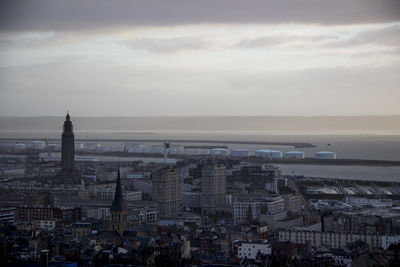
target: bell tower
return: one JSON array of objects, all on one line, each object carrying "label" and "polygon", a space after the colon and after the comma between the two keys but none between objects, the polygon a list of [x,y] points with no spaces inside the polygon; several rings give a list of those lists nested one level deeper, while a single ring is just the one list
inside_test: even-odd
[{"label": "bell tower", "polygon": [[71,122],[69,113],[67,113],[66,118],[66,120],[64,121],[62,137],[62,147],[61,160],[61,164],[62,170],[73,170],[74,168],[74,138],[73,127],[72,122]]},{"label": "bell tower", "polygon": [[120,172],[118,168],[118,173],[115,193],[114,198],[112,204],[110,208],[110,220],[109,229],[117,231],[122,237],[123,233],[127,227],[127,212],[125,203],[123,199],[121,185],[120,176]]}]

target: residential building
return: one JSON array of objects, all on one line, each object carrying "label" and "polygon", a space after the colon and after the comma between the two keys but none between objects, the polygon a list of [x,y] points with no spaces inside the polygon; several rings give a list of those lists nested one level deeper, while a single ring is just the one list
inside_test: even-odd
[{"label": "residential building", "polygon": [[177,216],[181,211],[181,176],[179,168],[168,166],[164,166],[155,170],[152,175],[152,199],[159,204],[160,212],[160,217],[170,217]]}]

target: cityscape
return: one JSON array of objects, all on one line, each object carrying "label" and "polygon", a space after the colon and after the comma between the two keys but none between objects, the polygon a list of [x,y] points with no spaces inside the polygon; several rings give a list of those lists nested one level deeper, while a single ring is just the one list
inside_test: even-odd
[{"label": "cityscape", "polygon": [[162,1],[89,0],[85,1],[40,0],[16,1],[6,0],[0,4],[0,266],[21,267],[115,267],[119,266],[196,267],[318,267],[351,267],[400,266],[400,2],[395,0],[277,1],[242,0]]}]

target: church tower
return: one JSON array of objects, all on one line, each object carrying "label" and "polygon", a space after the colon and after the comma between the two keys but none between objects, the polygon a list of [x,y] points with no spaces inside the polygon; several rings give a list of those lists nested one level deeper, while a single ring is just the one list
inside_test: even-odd
[{"label": "church tower", "polygon": [[67,171],[72,171],[74,168],[74,141],[73,126],[68,113],[67,112],[66,118],[65,122],[64,120],[62,139],[62,143],[61,164],[62,170]]},{"label": "church tower", "polygon": [[61,170],[57,174],[57,181],[61,183],[72,184],[80,184],[82,181],[81,177],[78,171],[75,170],[74,161],[75,160],[74,155],[75,149],[73,127],[70,117],[69,113],[67,113],[66,118],[64,122],[63,129],[61,144],[62,144],[61,153]]},{"label": "church tower", "polygon": [[124,200],[123,199],[121,185],[120,176],[120,172],[118,168],[118,173],[115,193],[114,198],[112,204],[110,208],[110,222],[109,229],[117,231],[122,237],[123,233],[127,227],[127,212]]}]

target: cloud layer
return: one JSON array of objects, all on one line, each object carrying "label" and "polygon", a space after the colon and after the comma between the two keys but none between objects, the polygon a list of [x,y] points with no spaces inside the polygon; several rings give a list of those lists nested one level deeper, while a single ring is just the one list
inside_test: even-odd
[{"label": "cloud layer", "polygon": [[211,23],[234,24],[292,23],[331,24],[376,23],[392,22],[400,20],[400,1],[396,0],[297,0],[272,1],[258,0],[168,0],[148,0],[144,1],[138,0],[71,0],[67,1],[59,0],[28,0],[24,1],[8,0],[2,0],[0,6],[0,30],[5,31],[80,31],[124,27],[155,26],[167,26]]}]

